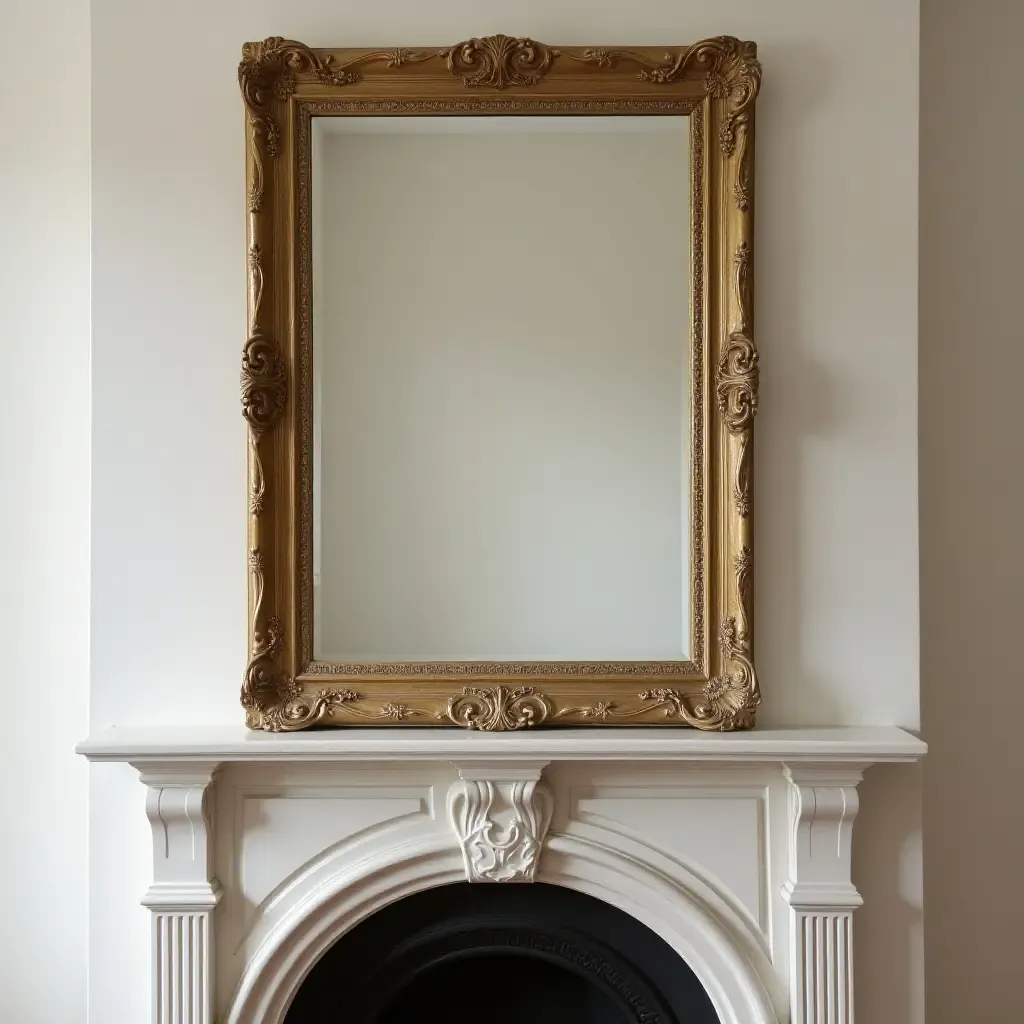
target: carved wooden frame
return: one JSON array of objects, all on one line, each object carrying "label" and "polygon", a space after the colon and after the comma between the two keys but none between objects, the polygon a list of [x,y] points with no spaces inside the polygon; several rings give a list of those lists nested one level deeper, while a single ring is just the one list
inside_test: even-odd
[{"label": "carved wooden frame", "polygon": [[[249,576],[250,654],[240,695],[248,726],[274,731],[325,725],[453,725],[482,730],[512,730],[544,724],[671,725],[721,730],[752,727],[761,697],[752,658],[752,428],[758,400],[758,358],[752,335],[754,109],[761,77],[755,44],[721,36],[674,49],[553,47],[525,38],[496,35],[438,48],[377,50],[317,49],[278,36],[244,46],[238,73],[247,123],[249,324],[242,362],[242,407],[249,430]],[[310,120],[313,115],[523,114],[691,114],[692,359],[691,657],[690,661],[592,662],[324,663],[312,659],[312,445],[310,297]]]}]

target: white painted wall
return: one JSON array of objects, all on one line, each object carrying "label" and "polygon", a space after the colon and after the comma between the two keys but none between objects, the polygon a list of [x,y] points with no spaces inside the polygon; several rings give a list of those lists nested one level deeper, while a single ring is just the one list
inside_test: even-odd
[{"label": "white painted wall", "polygon": [[314,160],[322,163],[321,188],[313,191],[313,232],[322,235],[322,259],[313,266],[324,315],[314,325],[319,457],[323,474],[314,516],[322,518],[313,654],[322,660],[679,660],[690,655],[688,547],[690,490],[689,118],[565,118],[542,117],[314,119]]},{"label": "white painted wall", "polygon": [[[245,656],[245,444],[236,395],[245,310],[242,110],[233,73],[242,41],[280,32],[316,43],[444,45],[472,34],[504,30],[563,43],[682,42],[721,31],[758,39],[766,72],[758,123],[757,333],[763,354],[763,409],[758,421],[757,608],[765,723],[918,723],[916,288],[918,4],[913,0],[869,0],[840,6],[808,0],[700,0],[689,5],[653,0],[600,7],[584,0],[420,4],[411,0],[341,5],[315,0],[158,3],[154,0],[92,0],[94,347],[92,722],[238,721],[237,686]],[[905,1024],[920,1021],[919,791],[913,773],[877,769],[866,785],[855,869],[867,902],[857,926],[876,940],[859,950],[858,999],[868,1024]],[[148,999],[148,919],[138,904],[148,852],[141,788],[128,768],[94,768],[91,786],[91,1010],[93,1024],[144,1021]]]},{"label": "white painted wall", "polygon": [[87,883],[87,768],[72,750],[88,726],[89,588],[89,77],[87,0],[14,1],[2,5],[6,87],[0,91],[0,225],[0,301],[4,371],[0,379],[0,433],[5,451],[0,477],[0,534],[7,545],[0,578],[0,647],[3,651],[4,734],[0,749],[0,801],[4,809],[0,846],[0,873],[5,885],[0,929],[0,1017],[16,1024],[84,1024],[86,997]]}]

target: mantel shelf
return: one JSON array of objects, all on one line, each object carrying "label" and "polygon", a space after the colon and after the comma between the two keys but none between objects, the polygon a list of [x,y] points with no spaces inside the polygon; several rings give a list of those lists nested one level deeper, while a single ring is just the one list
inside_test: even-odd
[{"label": "mantel shelf", "polygon": [[897,727],[765,728],[747,732],[715,733],[660,729],[547,729],[530,732],[485,733],[448,729],[334,729],[296,733],[266,733],[233,726],[166,726],[116,727],[97,732],[76,747],[78,753],[96,762],[200,762],[235,763],[354,762],[407,760],[446,761],[480,758],[513,761],[528,759],[567,761],[751,763],[831,762],[864,764],[914,761],[926,754],[926,743]]}]

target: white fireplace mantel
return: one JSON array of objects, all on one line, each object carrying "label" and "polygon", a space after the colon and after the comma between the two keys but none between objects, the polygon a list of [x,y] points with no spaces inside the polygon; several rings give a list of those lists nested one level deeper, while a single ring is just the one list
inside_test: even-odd
[{"label": "white fireplace mantel", "polygon": [[916,761],[927,751],[924,742],[896,727],[761,729],[748,732],[715,733],[662,729],[548,729],[529,732],[486,733],[451,729],[335,729],[313,732],[267,734],[232,726],[154,726],[150,727],[116,727],[94,734],[77,746],[77,751],[91,761],[116,761],[142,765],[149,762],[278,763],[314,762],[443,761],[480,757],[501,761],[534,758],[563,761],[750,763],[791,763],[805,761],[869,764]]},{"label": "white fireplace mantel", "polygon": [[283,1024],[290,1000],[309,968],[338,937],[374,911],[407,894],[450,882],[561,884],[602,898],[639,918],[676,949],[702,981],[724,1024],[853,1024],[852,915],[862,901],[851,876],[851,840],[862,773],[874,763],[916,761],[927,749],[919,739],[897,728],[762,729],[728,735],[657,729],[544,730],[495,734],[446,729],[333,730],[269,735],[230,726],[117,727],[92,735],[77,750],[91,761],[131,763],[141,775],[153,837],[153,878],[143,902],[153,913],[152,1021],[161,1024]]}]

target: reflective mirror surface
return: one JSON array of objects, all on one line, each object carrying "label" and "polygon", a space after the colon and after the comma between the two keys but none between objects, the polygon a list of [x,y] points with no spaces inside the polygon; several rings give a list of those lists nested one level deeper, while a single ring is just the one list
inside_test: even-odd
[{"label": "reflective mirror surface", "polygon": [[313,504],[314,658],[324,661],[671,660],[690,656],[690,417],[691,410],[689,117],[475,117],[315,117],[312,132]]}]

